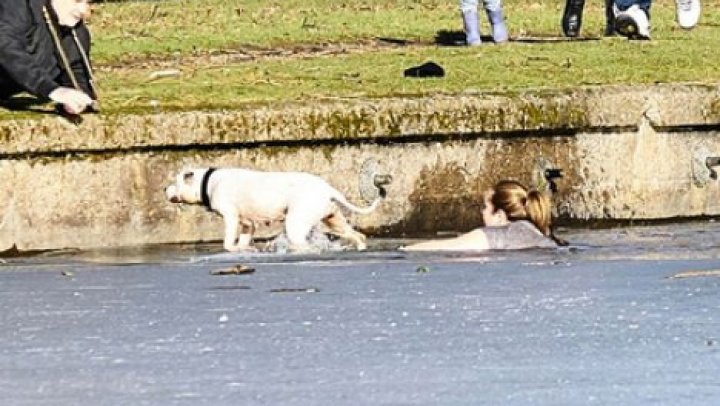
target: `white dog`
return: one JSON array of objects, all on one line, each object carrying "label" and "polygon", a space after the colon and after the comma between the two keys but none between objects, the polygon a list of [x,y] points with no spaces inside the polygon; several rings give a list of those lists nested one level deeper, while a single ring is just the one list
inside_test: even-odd
[{"label": "white dog", "polygon": [[285,231],[292,251],[308,250],[309,246],[307,239],[313,227],[322,222],[329,228],[330,233],[349,241],[359,250],[366,249],[366,237],[352,228],[335,203],[353,212],[367,214],[375,210],[380,201],[380,196],[367,208],[360,208],[348,202],[344,195],[318,176],[299,172],[267,172],[236,168],[197,168],[177,173],[175,184],[168,186],[164,191],[169,202],[178,203],[201,204],[222,215],[225,223],[224,248],[232,252],[250,250],[255,224],[260,222],[285,221]]}]

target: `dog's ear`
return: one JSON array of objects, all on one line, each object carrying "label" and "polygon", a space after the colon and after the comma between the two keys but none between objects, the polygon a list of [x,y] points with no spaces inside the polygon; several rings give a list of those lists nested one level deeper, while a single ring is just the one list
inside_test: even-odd
[{"label": "dog's ear", "polygon": [[185,173],[184,172],[183,178],[184,182],[188,185],[192,184],[194,176],[194,172],[193,171],[189,171]]}]

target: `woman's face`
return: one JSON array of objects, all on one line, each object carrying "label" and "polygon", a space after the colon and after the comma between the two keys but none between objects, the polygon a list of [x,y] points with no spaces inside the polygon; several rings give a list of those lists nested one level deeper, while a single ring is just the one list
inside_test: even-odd
[{"label": "woman's face", "polygon": [[493,207],[492,199],[494,192],[493,190],[489,190],[484,193],[484,207],[482,212],[483,220],[485,226],[494,227],[507,225],[509,222],[506,213],[501,209],[496,211],[494,205]]},{"label": "woman's face", "polygon": [[58,18],[58,23],[63,26],[72,27],[76,26],[80,21],[89,18],[91,11],[89,3],[89,0],[52,0],[51,4]]}]

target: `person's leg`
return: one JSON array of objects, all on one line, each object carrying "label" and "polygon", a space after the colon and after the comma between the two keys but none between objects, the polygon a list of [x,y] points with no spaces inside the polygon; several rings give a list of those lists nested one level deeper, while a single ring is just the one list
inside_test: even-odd
[{"label": "person's leg", "polygon": [[638,5],[640,9],[644,11],[648,19],[650,19],[650,15],[651,1],[653,0],[643,0],[637,1],[637,0],[634,2]]},{"label": "person's leg", "polygon": [[502,4],[501,0],[483,0],[484,7],[491,25],[493,39],[495,43],[506,42],[509,38],[508,32],[503,13]]},{"label": "person's leg", "polygon": [[648,18],[650,17],[651,0],[614,0],[614,4],[619,11],[624,11],[628,10],[631,6],[637,5],[641,10],[645,12]]},{"label": "person's leg", "polygon": [[582,17],[585,0],[566,0],[565,7],[561,23],[562,29],[565,36],[570,37],[577,37],[580,32],[582,24]]},{"label": "person's leg", "polygon": [[604,35],[607,36],[611,36],[615,35],[615,14],[613,8],[614,0],[605,0],[605,9],[606,23]]},{"label": "person's leg", "polygon": [[460,0],[460,9],[463,20],[466,37],[466,41],[468,45],[473,46],[480,45],[481,41],[477,8],[478,4],[478,0]]}]

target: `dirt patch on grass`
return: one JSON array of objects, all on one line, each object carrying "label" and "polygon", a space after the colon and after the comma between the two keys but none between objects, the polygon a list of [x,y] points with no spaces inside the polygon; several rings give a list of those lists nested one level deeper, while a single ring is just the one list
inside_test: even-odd
[{"label": "dirt patch on grass", "polygon": [[345,55],[356,54],[401,48],[402,47],[420,47],[434,45],[432,41],[422,42],[388,38],[380,38],[349,43],[295,44],[289,46],[266,48],[254,46],[244,46],[234,49],[199,51],[189,55],[163,56],[139,56],[124,60],[118,63],[102,64],[95,68],[99,71],[115,71],[154,68],[162,69],[176,67],[197,67],[232,64],[272,59],[301,59],[322,56]]}]

